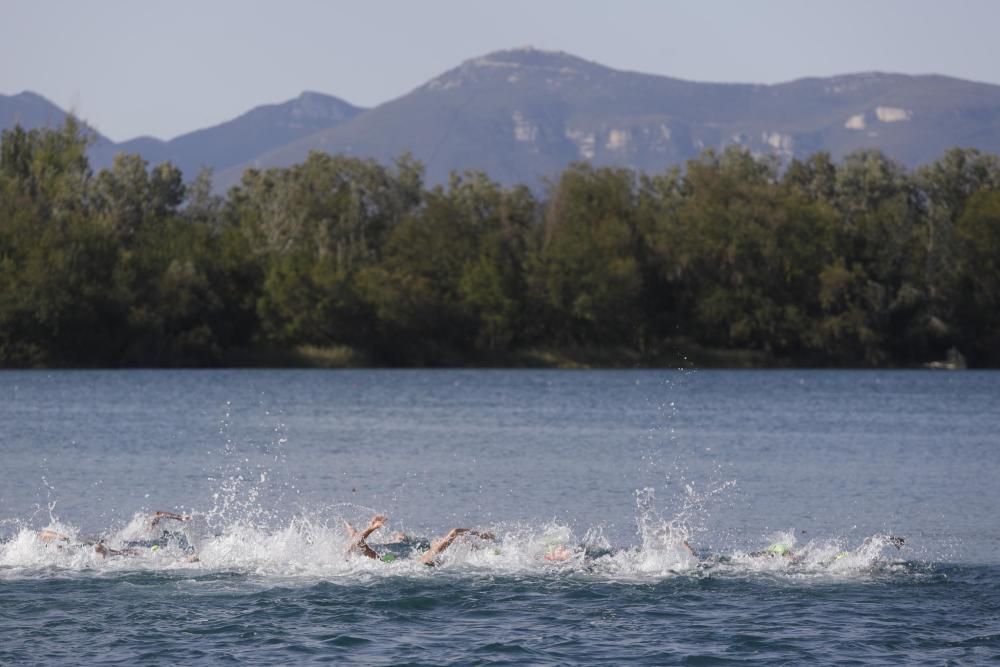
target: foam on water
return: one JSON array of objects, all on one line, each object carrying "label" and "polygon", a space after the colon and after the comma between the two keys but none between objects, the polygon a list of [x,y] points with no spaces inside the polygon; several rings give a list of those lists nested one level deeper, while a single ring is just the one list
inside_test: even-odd
[{"label": "foam on water", "polygon": [[[859,578],[903,562],[894,560],[888,536],[875,534],[853,548],[841,539],[813,539],[798,545],[794,531],[761,537],[761,550],[773,542],[789,546],[792,557],[742,550],[716,554],[692,553],[687,546],[692,537],[686,518],[690,505],[674,516],[662,517],[654,506],[652,489],[637,491],[638,544],[616,548],[605,538],[602,526],[591,527],[578,537],[569,526],[556,522],[533,524],[512,522],[480,527],[495,534],[492,541],[464,535],[440,555],[437,568],[428,567],[419,561],[426,539],[403,549],[388,542],[396,528],[390,524],[368,539],[376,552],[394,548],[401,556],[389,564],[349,552],[350,538],[344,525],[345,513],[304,513],[276,527],[239,520],[214,528],[211,513],[193,513],[191,521],[170,523],[166,545],[133,547],[131,555],[103,557],[94,547],[97,541],[114,550],[127,549],[137,541],[158,539],[164,526],[151,526],[148,516],[138,513],[122,527],[107,531],[97,538],[81,537],[75,527],[54,518],[40,529],[58,533],[66,539],[43,540],[39,529],[19,524],[13,536],[0,543],[0,578],[45,577],[143,570],[159,571],[230,572],[255,575],[340,580],[394,576],[432,576],[443,570],[468,574],[535,574],[545,576],[582,576],[603,579],[648,581],[677,576],[728,576],[777,575],[791,577]],[[194,549],[198,559],[192,559],[184,541]]]},{"label": "foam on water", "polygon": [[[32,391],[0,404],[6,449],[0,495],[0,663],[264,664],[350,663],[671,664],[683,662],[973,664],[997,661],[1000,581],[993,516],[996,459],[988,408],[996,403],[996,376],[810,372],[796,373],[706,373],[683,380],[657,373],[345,373],[251,372],[7,375]],[[397,555],[390,564],[347,552],[351,532],[381,512],[391,519],[368,539],[375,551]],[[419,561],[428,543],[457,525],[495,533],[494,541],[462,536],[429,568]],[[149,523],[155,509],[172,509],[192,520]],[[102,557],[95,544],[135,555]],[[908,539],[899,551],[888,540],[897,533]],[[411,539],[390,544],[398,531]]]},{"label": "foam on water", "polygon": [[[673,577],[778,575],[792,578],[811,577],[855,578],[866,576],[888,564],[886,536],[874,535],[852,550],[843,539],[811,540],[799,546],[795,531],[749,537],[756,549],[728,549],[716,554],[699,551],[698,536],[706,532],[719,503],[736,484],[735,480],[714,480],[698,485],[677,468],[666,478],[667,501],[659,502],[654,487],[635,490],[635,520],[637,544],[615,545],[605,536],[605,526],[588,526],[579,533],[562,521],[500,522],[474,528],[495,534],[492,540],[463,535],[436,559],[437,567],[426,567],[419,558],[432,541],[454,526],[440,526],[440,533],[391,542],[394,535],[411,533],[402,526],[389,523],[367,540],[379,554],[390,549],[398,558],[390,563],[370,559],[350,550],[351,538],[347,525],[362,526],[379,510],[347,502],[290,511],[294,485],[282,478],[285,439],[277,435],[254,458],[227,436],[220,469],[209,479],[216,487],[207,511],[185,510],[188,520],[151,522],[148,512],[136,512],[120,526],[105,527],[97,536],[82,536],[78,528],[56,516],[51,486],[49,504],[30,518],[0,520],[0,579],[137,571],[176,571],[237,573],[265,577],[286,577],[320,580],[366,581],[382,577],[429,577],[444,571],[471,575],[580,576],[606,580],[648,582]],[[794,548],[794,558],[759,552],[774,542]],[[128,554],[101,556],[95,544]],[[48,522],[43,526],[37,517],[48,509]],[[43,530],[63,537],[43,540]],[[227,431],[228,413],[220,431]]]}]

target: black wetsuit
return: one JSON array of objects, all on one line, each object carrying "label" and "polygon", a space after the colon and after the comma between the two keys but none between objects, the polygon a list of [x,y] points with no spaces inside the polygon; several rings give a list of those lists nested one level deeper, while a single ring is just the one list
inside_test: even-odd
[{"label": "black wetsuit", "polygon": [[172,546],[177,548],[186,554],[190,554],[194,553],[195,549],[188,540],[185,534],[181,533],[164,530],[158,538],[146,540],[134,540],[123,542],[123,549],[127,550],[132,549],[141,549],[164,548]]}]

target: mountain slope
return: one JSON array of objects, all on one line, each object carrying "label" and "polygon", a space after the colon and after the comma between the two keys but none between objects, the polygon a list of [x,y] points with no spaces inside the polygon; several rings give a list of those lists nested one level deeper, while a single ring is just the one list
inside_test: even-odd
[{"label": "mountain slope", "polygon": [[389,161],[407,150],[426,164],[429,182],[443,183],[452,169],[482,169],[502,182],[536,183],[576,160],[656,171],[696,156],[704,148],[740,144],[756,152],[801,157],[823,149],[838,157],[858,148],[876,147],[911,166],[934,160],[947,148],[961,144],[1000,153],[1000,87],[937,76],[910,76],[875,73],[807,79],[777,85],[711,84],[615,70],[566,54],[524,49],[499,52],[470,60],[401,97],[373,109],[340,126],[299,139],[220,174],[220,186],[235,183],[245,167],[288,166],[303,160],[311,149]]},{"label": "mountain slope", "polygon": [[[245,168],[287,166],[303,161],[311,149],[389,161],[408,151],[426,165],[428,183],[444,183],[452,170],[481,169],[501,182],[537,185],[577,160],[655,172],[695,157],[704,149],[738,144],[756,153],[801,158],[823,149],[838,157],[862,148],[878,148],[911,167],[934,160],[950,147],[963,146],[1000,154],[1000,87],[945,77],[866,73],[826,78],[809,78],[776,85],[698,83],[674,78],[615,70],[571,55],[528,48],[498,52],[464,62],[405,95],[366,111],[327,95],[308,93],[284,103],[258,107],[228,122],[165,141],[143,136],[117,145],[98,135],[90,153],[95,168],[109,166],[116,152],[138,152],[152,164],[170,159],[191,179],[202,165],[214,168],[216,188],[222,190],[238,182]],[[0,127],[59,125],[65,113],[36,94],[0,96]]]},{"label": "mountain slope", "polygon": [[[140,137],[116,144],[96,132],[89,153],[92,167],[96,170],[110,166],[117,153],[138,153],[151,164],[170,161],[180,168],[187,179],[192,179],[203,165],[219,170],[251,160],[261,154],[322,130],[334,127],[353,118],[364,110],[335,97],[315,92],[304,92],[298,97],[283,103],[259,106],[238,117],[215,126],[188,133],[167,141],[149,137]],[[40,95],[26,91],[16,95],[0,95],[0,129],[9,129],[18,124],[27,129],[61,126],[68,113]]]},{"label": "mountain slope", "polygon": [[[0,130],[10,129],[17,125],[28,130],[46,127],[59,127],[64,123],[68,113],[40,95],[29,91],[25,91],[15,95],[0,95]],[[112,143],[100,134],[94,133],[95,144],[103,145]]]},{"label": "mountain slope", "polygon": [[9,129],[19,124],[26,129],[35,129],[41,127],[52,127],[60,125],[65,119],[66,113],[60,108],[43,97],[28,91],[13,95],[0,95],[0,129]]},{"label": "mountain slope", "polygon": [[305,92],[295,99],[279,104],[261,106],[222,124],[185,134],[167,141],[146,137],[141,137],[117,144],[99,147],[91,152],[96,169],[110,165],[114,155],[120,152],[139,153],[151,164],[170,161],[180,168],[187,178],[192,178],[203,165],[219,170],[250,160],[260,154],[321,130],[337,126],[359,114],[363,110],[335,97],[313,92]]}]

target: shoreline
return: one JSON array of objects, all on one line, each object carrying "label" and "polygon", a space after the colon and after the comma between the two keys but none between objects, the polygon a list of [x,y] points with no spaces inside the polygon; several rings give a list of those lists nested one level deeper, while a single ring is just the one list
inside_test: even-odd
[{"label": "shoreline", "polygon": [[[684,341],[672,341],[644,351],[623,347],[604,347],[572,346],[560,348],[534,347],[487,355],[463,355],[453,351],[437,350],[418,359],[399,361],[378,358],[362,350],[348,346],[301,346],[293,348],[276,348],[266,347],[232,350],[223,353],[217,362],[201,364],[127,365],[35,365],[0,367],[0,371],[7,370],[102,370],[175,369],[500,369],[601,370],[646,369],[778,370],[785,369],[845,370],[965,370],[965,366],[950,360],[933,360],[911,365],[871,365],[833,362],[817,356],[778,356],[768,351],[710,348]],[[985,366],[976,370],[992,370]]]}]

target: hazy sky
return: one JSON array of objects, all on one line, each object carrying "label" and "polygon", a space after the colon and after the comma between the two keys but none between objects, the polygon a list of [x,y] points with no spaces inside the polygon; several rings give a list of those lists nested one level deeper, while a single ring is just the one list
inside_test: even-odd
[{"label": "hazy sky", "polygon": [[305,90],[325,91],[362,106],[372,106],[403,94],[466,59],[500,49],[526,45],[565,51],[612,67],[697,80],[772,83],[802,77],[875,70],[909,73],[937,73],[1000,84],[1000,0],[846,0],[823,2],[810,0],[728,1],[607,0],[360,0],[348,1],[154,0],[3,0],[0,33],[0,94],[35,90],[63,108],[71,108],[115,141],[143,134],[165,138],[224,121],[262,103],[285,101]]}]

